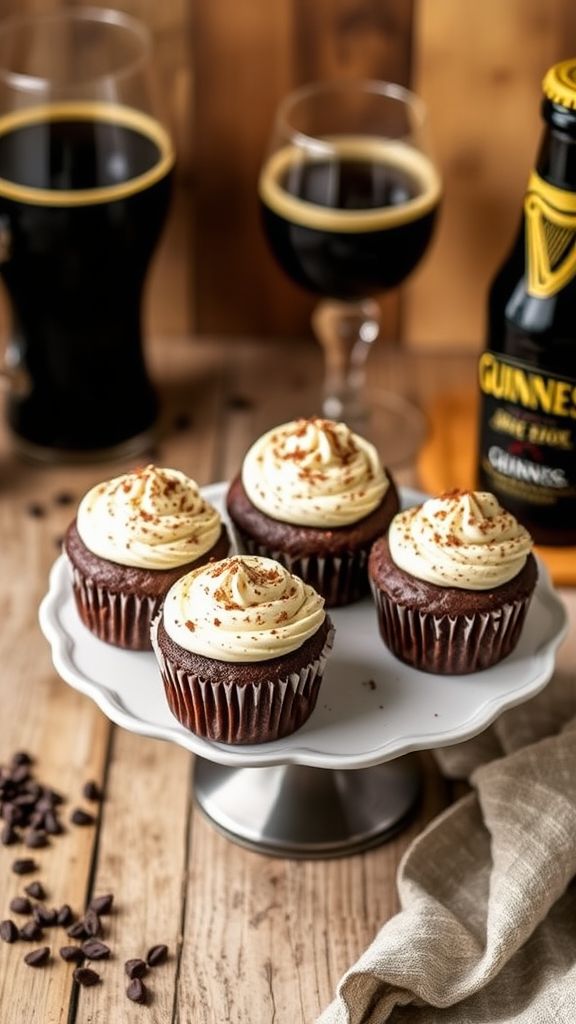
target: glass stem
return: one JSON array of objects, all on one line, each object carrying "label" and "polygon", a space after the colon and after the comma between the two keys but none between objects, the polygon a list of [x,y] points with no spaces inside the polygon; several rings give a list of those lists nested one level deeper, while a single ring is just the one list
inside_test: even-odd
[{"label": "glass stem", "polygon": [[346,301],[327,299],[319,302],[312,315],[312,324],[314,332],[324,351],[325,371],[322,410],[325,417],[346,422],[351,426],[359,427],[368,419],[368,409],[365,397],[365,363],[372,344],[379,337],[381,325],[381,313],[379,303],[373,299]]}]

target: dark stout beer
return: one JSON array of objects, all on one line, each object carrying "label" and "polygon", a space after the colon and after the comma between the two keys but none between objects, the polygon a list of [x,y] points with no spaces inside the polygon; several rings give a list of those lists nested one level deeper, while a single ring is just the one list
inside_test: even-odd
[{"label": "dark stout beer", "polygon": [[364,297],[398,285],[404,280],[420,260],[430,240],[440,195],[440,181],[432,164],[424,154],[406,144],[369,137],[344,137],[331,141],[330,154],[305,155],[298,147],[288,146],[274,154],[264,167],[259,185],[265,230],[273,252],[284,271],[297,283],[318,294],[343,300]]},{"label": "dark stout beer", "polygon": [[479,380],[482,400],[480,430],[479,485],[492,492],[524,523],[539,543],[554,545],[576,544],[576,109],[576,59],[554,66],[544,78],[543,116],[545,128],[536,166],[529,180],[521,226],[513,250],[494,280],[489,297],[487,350],[480,357]]},{"label": "dark stout beer", "polygon": [[168,136],[157,120],[130,108],[89,102],[52,105],[20,111],[0,118],[0,213],[6,252],[1,271],[12,301],[13,326],[8,358],[17,382],[9,401],[9,421],[23,447],[79,451],[113,448],[149,430],[156,417],[156,398],[146,373],[141,344],[140,302],[145,273],[166,215],[173,158]]}]

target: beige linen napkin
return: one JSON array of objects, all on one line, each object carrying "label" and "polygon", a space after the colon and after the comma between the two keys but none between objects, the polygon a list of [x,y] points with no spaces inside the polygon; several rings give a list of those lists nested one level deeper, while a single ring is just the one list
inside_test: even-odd
[{"label": "beige linen napkin", "polygon": [[576,679],[557,675],[537,698],[503,715],[483,736],[437,753],[443,772],[452,777],[469,776],[473,791],[434,820],[409,848],[399,868],[398,883],[401,911],[385,924],[367,950],[341,980],[336,998],[317,1024],[457,1024],[576,1024],[576,880],[576,770]]}]

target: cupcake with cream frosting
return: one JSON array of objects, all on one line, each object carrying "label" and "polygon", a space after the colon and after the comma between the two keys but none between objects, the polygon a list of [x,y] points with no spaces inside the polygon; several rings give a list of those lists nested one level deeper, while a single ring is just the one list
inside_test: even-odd
[{"label": "cupcake with cream frosting", "polygon": [[166,593],[176,579],[190,570],[227,554],[230,546],[228,534],[217,510],[203,498],[196,483],[178,470],[149,466],[96,485],[85,495],[65,536],[64,549],[72,568],[74,597],[79,614],[85,625],[101,640],[133,650],[150,649],[150,625]]},{"label": "cupcake with cream frosting", "polygon": [[227,509],[242,545],[249,553],[270,557],[280,562],[320,592],[329,607],[351,603],[368,593],[367,561],[370,548],[375,539],[385,532],[399,505],[396,488],[390,476],[382,467],[375,447],[341,423],[319,418],[294,420],[267,432],[254,443],[244,458],[241,472],[231,484],[227,498]]},{"label": "cupcake with cream frosting", "polygon": [[369,561],[369,573],[377,607],[381,634],[386,644],[397,657],[421,670],[441,674],[463,674],[485,669],[505,658],[517,644],[537,579],[537,566],[532,550],[532,540],[525,528],[488,492],[453,491],[397,514],[392,521],[387,537],[382,537],[374,544]]},{"label": "cupcake with cream frosting", "polygon": [[295,731],[307,720],[315,706],[325,662],[333,641],[333,627],[324,610],[324,600],[309,586],[272,559],[238,555],[193,570],[173,584],[152,627],[152,643],[160,668],[170,709],[181,724],[202,737],[230,744],[258,743],[280,738]]}]

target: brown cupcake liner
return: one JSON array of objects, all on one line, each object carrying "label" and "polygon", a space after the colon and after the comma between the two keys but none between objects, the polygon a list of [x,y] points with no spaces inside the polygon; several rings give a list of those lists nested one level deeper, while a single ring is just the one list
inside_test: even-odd
[{"label": "brown cupcake liner", "polygon": [[325,598],[326,607],[331,608],[350,604],[366,596],[370,590],[367,567],[371,543],[354,551],[324,556],[314,555],[294,557],[285,552],[271,549],[248,536],[236,527],[237,536],[242,546],[248,554],[271,558],[279,562],[291,573],[298,576]]},{"label": "brown cupcake liner", "polygon": [[531,595],[505,604],[493,610],[466,615],[437,615],[397,604],[378,588],[373,586],[381,636],[388,647],[396,657],[422,671],[438,674],[467,674],[486,669],[504,659],[514,648],[518,642],[529,604]]},{"label": "brown cupcake liner", "polygon": [[284,679],[242,684],[216,681],[187,672],[179,668],[165,656],[158,643],[157,636],[161,616],[158,615],[152,625],[151,635],[153,648],[158,661],[168,703],[172,712],[180,723],[198,736],[225,744],[254,744],[279,739],[296,731],[310,717],[315,706],[327,657],[333,644],[334,630],[330,629],[320,656],[314,661],[303,667],[299,673],[291,673]]},{"label": "brown cupcake liner", "polygon": [[105,587],[97,585],[90,579],[84,576],[76,567],[72,567],[73,579],[73,589],[77,610],[84,625],[96,636],[107,643],[131,650],[151,650],[150,625],[162,602],[162,598],[156,598],[112,591]]}]

